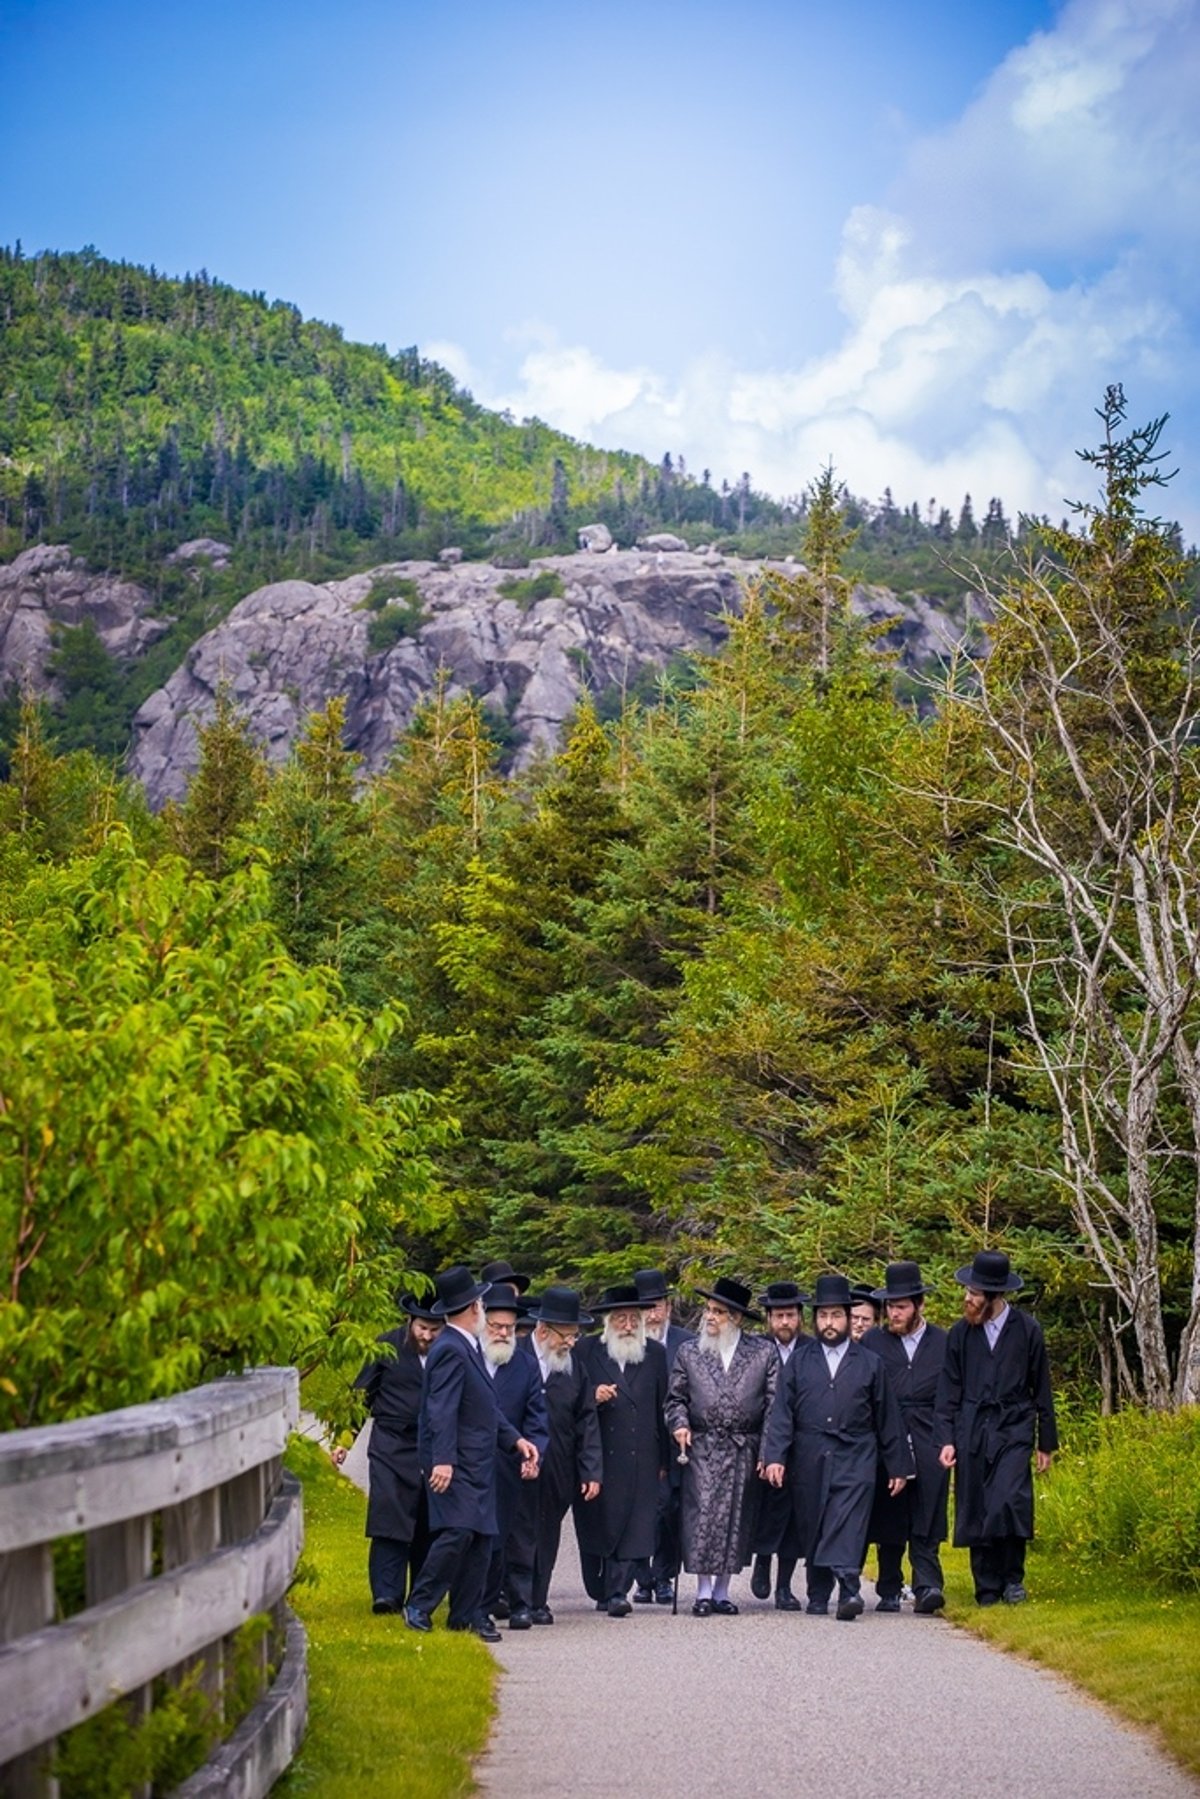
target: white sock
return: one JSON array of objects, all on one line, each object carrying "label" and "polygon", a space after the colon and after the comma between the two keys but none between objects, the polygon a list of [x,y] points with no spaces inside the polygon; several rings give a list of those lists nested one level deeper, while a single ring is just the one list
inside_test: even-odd
[{"label": "white sock", "polygon": [[714,1576],[701,1574],[697,1578],[697,1601],[710,1600],[713,1596]]},{"label": "white sock", "polygon": [[714,1584],[712,1594],[713,1599],[720,1602],[728,1601],[730,1588],[730,1574],[723,1574],[714,1578]]}]

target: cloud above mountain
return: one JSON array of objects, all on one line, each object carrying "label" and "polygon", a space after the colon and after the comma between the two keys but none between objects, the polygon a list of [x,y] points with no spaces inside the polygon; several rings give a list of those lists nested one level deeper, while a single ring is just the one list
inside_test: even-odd
[{"label": "cloud above mountain", "polygon": [[[909,144],[889,188],[848,215],[832,280],[843,324],[840,339],[789,367],[751,368],[723,353],[699,357],[669,376],[649,366],[612,366],[583,345],[560,342],[550,326],[533,322],[516,335],[511,375],[484,381],[452,344],[436,347],[481,398],[598,443],[685,454],[689,467],[733,480],[748,469],[757,485],[784,496],[799,490],[830,457],[854,491],[875,497],[890,483],[898,500],[957,504],[965,492],[1057,518],[1089,482],[1073,451],[1095,437],[1093,410],[1108,383],[1121,380],[1138,420],[1169,409],[1183,437],[1198,445],[1200,259],[1193,209],[1200,166],[1200,21],[1196,0],[1073,0],[1048,31],[1036,33],[1003,60],[956,121]],[[1186,470],[1168,505],[1200,536],[1200,469]],[[800,339],[805,295],[794,300]]]}]

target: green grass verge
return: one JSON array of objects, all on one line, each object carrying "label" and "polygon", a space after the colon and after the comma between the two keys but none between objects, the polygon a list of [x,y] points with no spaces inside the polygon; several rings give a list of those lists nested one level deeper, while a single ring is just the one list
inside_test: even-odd
[{"label": "green grass verge", "polygon": [[363,1496],[334,1471],[324,1452],[310,1443],[294,1440],[286,1461],[304,1484],[306,1542],[300,1578],[289,1599],[307,1629],[310,1697],[308,1732],[296,1761],[274,1792],[289,1799],[313,1794],[326,1799],[434,1799],[476,1791],[470,1763],[484,1748],[494,1710],[495,1662],[479,1640],[438,1629],[425,1638],[409,1631],[399,1616],[375,1617],[370,1611]]},{"label": "green grass verge", "polygon": [[1149,1730],[1176,1761],[1200,1776],[1200,1738],[1196,1730],[1196,1698],[1200,1690],[1200,1594],[1152,1592],[1117,1568],[1078,1570],[1059,1557],[1032,1548],[1026,1573],[1030,1602],[1018,1607],[999,1606],[982,1609],[975,1606],[966,1550],[944,1550],[948,1602],[946,1616],[981,1637],[1057,1671],[1133,1724]]}]

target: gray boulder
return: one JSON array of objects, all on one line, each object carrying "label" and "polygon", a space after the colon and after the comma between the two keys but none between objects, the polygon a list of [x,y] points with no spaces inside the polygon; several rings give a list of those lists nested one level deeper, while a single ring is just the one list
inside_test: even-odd
[{"label": "gray boulder", "polygon": [[154,596],[138,585],[115,576],[94,573],[64,545],[39,545],[28,549],[0,569],[0,690],[13,683],[37,692],[52,691],[54,684],[49,668],[56,627],[77,627],[90,620],[106,650],[118,660],[133,661],[168,629],[169,619],[151,616]]},{"label": "gray boulder", "polygon": [[672,553],[687,552],[689,547],[685,540],[673,534],[663,532],[649,534],[638,539],[638,549],[662,553]]},{"label": "gray boulder", "polygon": [[602,523],[595,523],[578,529],[578,543],[581,550],[597,554],[605,553],[613,547],[613,539],[609,528]]}]

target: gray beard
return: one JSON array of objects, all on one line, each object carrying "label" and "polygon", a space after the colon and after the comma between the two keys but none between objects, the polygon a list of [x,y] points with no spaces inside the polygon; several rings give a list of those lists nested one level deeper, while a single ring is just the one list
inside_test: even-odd
[{"label": "gray beard", "polygon": [[740,1334],[740,1325],[732,1325],[713,1335],[706,1331],[702,1333],[699,1341],[702,1352],[715,1358],[724,1358],[734,1346]]},{"label": "gray beard", "polygon": [[570,1374],[573,1366],[571,1349],[557,1348],[544,1350],[543,1355],[548,1371],[554,1374]]},{"label": "gray beard", "polygon": [[482,1343],[483,1354],[488,1362],[493,1366],[498,1368],[508,1364],[512,1359],[516,1345],[512,1339],[502,1342],[496,1342],[484,1339]]},{"label": "gray beard", "polygon": [[640,1364],[644,1361],[646,1352],[645,1337],[640,1333],[632,1338],[621,1338],[616,1336],[606,1323],[603,1334],[604,1349],[622,1370],[627,1366]]}]

